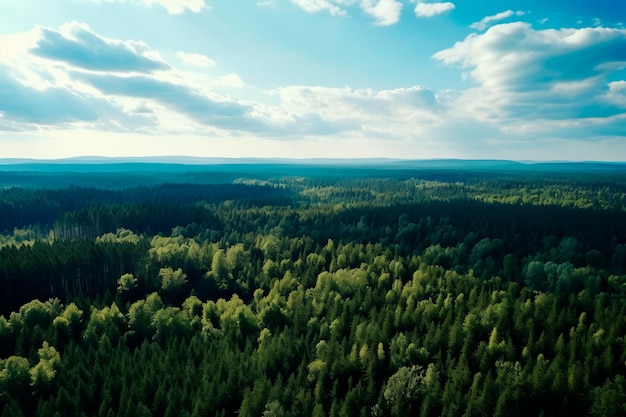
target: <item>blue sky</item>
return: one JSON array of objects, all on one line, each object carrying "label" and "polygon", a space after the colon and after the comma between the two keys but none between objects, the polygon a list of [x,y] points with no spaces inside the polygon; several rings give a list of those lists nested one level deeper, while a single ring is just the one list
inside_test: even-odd
[{"label": "blue sky", "polygon": [[612,0],[529,1],[315,0],[32,0],[2,0],[0,7],[0,157],[58,158],[83,155],[123,156],[186,155],[228,157],[386,157],[411,159],[438,158],[626,161],[626,3]]}]

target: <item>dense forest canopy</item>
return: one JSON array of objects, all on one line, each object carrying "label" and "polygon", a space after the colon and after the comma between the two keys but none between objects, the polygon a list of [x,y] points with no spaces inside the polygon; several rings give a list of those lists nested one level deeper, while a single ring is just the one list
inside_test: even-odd
[{"label": "dense forest canopy", "polygon": [[0,368],[0,416],[405,416],[626,415],[626,167],[618,164],[523,164],[492,161],[379,162],[375,164],[248,164],[219,166],[143,164],[91,165],[4,165],[0,171]]}]

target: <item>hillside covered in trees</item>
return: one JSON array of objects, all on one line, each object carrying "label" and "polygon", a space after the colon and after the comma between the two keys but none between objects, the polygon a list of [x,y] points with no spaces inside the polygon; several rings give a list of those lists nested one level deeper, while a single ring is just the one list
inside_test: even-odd
[{"label": "hillside covered in trees", "polygon": [[626,415],[626,166],[617,164],[523,164],[492,162],[443,161],[416,163],[198,165],[133,164],[73,165],[4,164],[0,170],[0,359],[0,416],[122,416],[372,416],[609,416]]}]

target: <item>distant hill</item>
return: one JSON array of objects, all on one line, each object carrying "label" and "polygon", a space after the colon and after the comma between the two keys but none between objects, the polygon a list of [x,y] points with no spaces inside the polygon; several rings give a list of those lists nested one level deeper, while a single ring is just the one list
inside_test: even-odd
[{"label": "distant hill", "polygon": [[626,162],[576,161],[523,161],[501,160],[447,159],[435,159],[409,160],[385,158],[305,158],[301,159],[289,158],[235,158],[213,157],[177,156],[115,157],[88,156],[56,159],[0,158],[0,169],[6,170],[7,166],[19,166],[27,170],[36,167],[40,168],[48,165],[72,167],[79,165],[125,165],[130,168],[135,164],[141,164],[145,166],[156,164],[177,165],[197,165],[201,166],[222,165],[279,165],[359,167],[373,167],[427,169],[525,169],[535,170],[539,168],[546,169],[565,169],[569,170],[602,169],[622,169],[626,166]]},{"label": "distant hill", "polygon": [[589,174],[626,175],[626,163],[584,162],[540,162],[496,160],[470,160],[450,159],[404,160],[379,158],[369,159],[326,159],[210,158],[179,156],[151,157],[125,157],[115,158],[87,156],[74,158],[45,160],[25,159],[0,159],[0,187],[61,188],[74,186],[117,189],[138,186],[150,186],[168,183],[211,184],[230,183],[238,179],[253,178],[263,180],[285,177],[333,177],[356,178],[373,177],[418,178],[446,182],[464,182],[470,178],[514,176],[556,176],[572,174]]}]

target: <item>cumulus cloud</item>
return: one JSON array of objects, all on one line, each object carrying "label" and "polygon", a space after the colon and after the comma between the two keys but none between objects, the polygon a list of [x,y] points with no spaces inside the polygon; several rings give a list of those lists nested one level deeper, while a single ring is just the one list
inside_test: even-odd
[{"label": "cumulus cloud", "polygon": [[380,26],[387,26],[395,24],[400,20],[401,11],[404,4],[397,0],[291,0],[292,3],[298,6],[303,10],[309,13],[327,12],[333,16],[348,16],[348,7],[358,7],[366,14],[374,18],[374,24]]},{"label": "cumulus cloud", "polygon": [[107,39],[96,34],[85,24],[74,22],[63,26],[60,30],[45,28],[40,28],[40,36],[35,47],[30,50],[32,54],[45,58],[64,62],[74,66],[90,70],[101,71],[139,72],[144,73],[160,70],[169,69],[169,65],[163,61],[143,43],[130,41],[124,42],[116,40]]},{"label": "cumulus cloud", "polygon": [[249,115],[251,107],[230,99],[216,95],[209,95],[193,89],[187,86],[159,80],[146,76],[132,76],[100,75],[84,73],[74,73],[73,77],[96,88],[106,95],[124,96],[129,97],[151,99],[157,102],[161,105],[174,111],[185,115],[202,124],[229,129],[238,128],[245,130],[259,128]]},{"label": "cumulus cloud", "polygon": [[457,65],[466,70],[466,74],[478,85],[465,93],[459,102],[478,118],[486,120],[550,119],[559,120],[578,118],[594,118],[611,117],[624,110],[615,104],[620,101],[615,98],[611,101],[606,98],[609,87],[608,78],[626,67],[626,30],[606,28],[558,29],[534,30],[529,24],[520,22],[493,26],[484,34],[472,34],[452,47],[436,53],[433,58],[447,65]]},{"label": "cumulus cloud", "polygon": [[516,16],[522,16],[526,13],[522,11],[505,10],[507,11],[500,12],[494,15],[487,16],[477,22],[471,23],[470,28],[478,30],[483,30],[490,25],[495,22],[503,20],[515,15]]},{"label": "cumulus cloud", "polygon": [[316,111],[324,117],[337,119],[348,116],[352,118],[370,118],[374,114],[396,117],[403,113],[414,112],[420,112],[431,113],[435,111],[437,106],[437,101],[433,92],[426,88],[419,86],[378,91],[370,89],[334,88],[307,86],[291,86],[277,90],[286,108],[309,112]]},{"label": "cumulus cloud", "polygon": [[132,3],[141,4],[150,7],[154,5],[158,5],[162,7],[170,14],[174,15],[183,13],[187,11],[195,13],[199,13],[203,10],[211,8],[202,0],[91,0],[97,3],[103,3],[124,2],[128,1]]},{"label": "cumulus cloud", "polygon": [[295,4],[305,11],[309,13],[316,13],[324,11],[330,12],[329,13],[334,16],[346,16],[347,12],[335,2],[328,0],[291,0],[291,2]]},{"label": "cumulus cloud", "polygon": [[[86,123],[124,130],[153,126],[161,120],[172,120],[174,114],[188,118],[202,125],[235,130],[260,130],[268,128],[250,116],[252,107],[240,103],[236,100],[194,87],[202,77],[206,85],[215,84],[235,86],[244,86],[241,80],[235,73],[211,80],[205,75],[183,72],[172,67],[163,60],[143,42],[113,40],[101,37],[83,24],[72,22],[58,30],[43,28],[24,35],[28,42],[16,40],[22,47],[22,52],[14,50],[0,72],[0,114],[3,119],[2,128],[26,123],[61,126],[70,123]],[[199,65],[206,65],[212,61],[202,55],[181,53],[178,58]]]},{"label": "cumulus cloud", "polygon": [[158,4],[164,8],[170,14],[179,14],[183,13],[188,10],[194,13],[199,13],[204,9],[208,8],[204,0],[142,0],[146,3],[150,4]]},{"label": "cumulus cloud", "polygon": [[438,15],[452,10],[456,7],[454,3],[448,2],[444,2],[428,3],[418,2],[415,7],[414,11],[417,17],[430,17]]},{"label": "cumulus cloud", "polygon": [[[26,130],[38,126],[60,127],[80,124],[103,130],[147,130],[173,133],[190,132],[212,133],[229,131],[235,134],[246,132],[261,136],[326,135],[344,130],[347,126],[325,118],[317,112],[308,110],[293,111],[281,106],[271,106],[258,102],[247,102],[211,91],[211,87],[225,87],[246,88],[245,84],[239,75],[231,73],[211,78],[207,74],[184,71],[171,66],[159,58],[157,53],[141,42],[106,39],[90,30],[85,24],[71,23],[58,30],[43,28],[10,39],[15,46],[0,65],[0,130]],[[178,58],[191,64],[207,65],[213,62],[203,55],[180,52]]]},{"label": "cumulus cloud", "polygon": [[120,126],[118,122],[122,122],[124,126],[121,130],[133,130],[153,122],[150,118],[133,116],[124,113],[122,108],[107,100],[61,87],[51,87],[43,89],[36,89],[17,80],[19,76],[14,70],[0,63],[0,111],[5,127],[9,127],[13,130],[32,129],[32,124],[63,126],[81,122],[96,125],[100,128],[110,129],[112,120],[116,126]]},{"label": "cumulus cloud", "polygon": [[375,24],[381,26],[386,26],[395,24],[400,20],[400,16],[403,4],[395,0],[362,0],[360,5],[364,12],[375,18]]},{"label": "cumulus cloud", "polygon": [[417,136],[430,126],[437,125],[444,117],[433,92],[426,88],[418,86],[388,90],[383,90],[317,87],[313,86],[291,86],[279,89],[276,93],[281,97],[281,108],[297,114],[317,115],[320,119],[346,131],[351,131],[360,136],[390,140]]},{"label": "cumulus cloud", "polygon": [[219,85],[227,86],[232,87],[236,87],[240,88],[245,86],[245,84],[243,80],[238,75],[234,73],[230,73],[219,77],[218,78],[217,80]]},{"label": "cumulus cloud", "polygon": [[190,65],[201,67],[211,67],[216,65],[216,62],[212,59],[211,59],[204,55],[195,53],[187,53],[181,51],[177,53],[178,58],[184,63]]},{"label": "cumulus cloud", "polygon": [[77,121],[92,121],[97,119],[97,115],[86,99],[60,88],[52,88],[41,91],[29,87],[18,82],[10,69],[4,65],[0,65],[0,105],[0,111],[5,118],[31,123],[39,123],[43,124],[62,123]]},{"label": "cumulus cloud", "polygon": [[[123,76],[110,74],[106,75],[77,72],[72,74],[73,78],[94,87],[101,92],[104,96],[147,100],[151,103],[167,110],[175,116],[182,116],[207,128],[236,132],[250,132],[260,136],[284,137],[298,135],[327,135],[337,133],[350,127],[337,121],[326,118],[317,112],[306,109],[295,110],[282,107],[271,107],[258,103],[246,103],[230,97],[202,90],[193,86],[157,79],[148,75]],[[234,87],[244,87],[243,81],[234,73],[218,78],[218,84]],[[151,107],[142,106],[132,111],[144,113],[151,112]],[[191,126],[186,130],[198,130]]]},{"label": "cumulus cloud", "polygon": [[[98,125],[103,129],[135,130],[139,129],[180,134],[185,131],[206,134],[253,134],[260,137],[291,138],[310,136],[321,137],[340,134],[356,137],[404,138],[435,124],[444,116],[434,92],[423,87],[416,87],[381,90],[295,86],[277,90],[271,93],[280,97],[277,104],[244,101],[210,91],[212,87],[247,87],[237,74],[233,73],[211,78],[205,74],[182,71],[157,58],[159,54],[140,42],[106,39],[80,24],[74,23],[59,30],[39,30],[24,50],[15,73],[4,72],[0,87],[0,96],[12,98],[0,103],[1,129],[26,128],[27,124],[59,126],[74,123]],[[82,51],[90,50],[90,42],[106,56],[123,57],[104,62],[86,52],[71,55],[64,48]],[[207,64],[208,57],[182,52],[177,57],[189,63]],[[38,68],[37,74],[26,77],[24,72],[27,67]],[[24,85],[37,85],[37,90]]]}]

